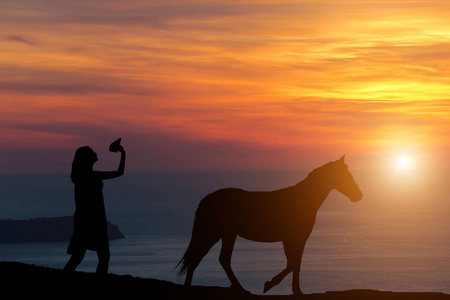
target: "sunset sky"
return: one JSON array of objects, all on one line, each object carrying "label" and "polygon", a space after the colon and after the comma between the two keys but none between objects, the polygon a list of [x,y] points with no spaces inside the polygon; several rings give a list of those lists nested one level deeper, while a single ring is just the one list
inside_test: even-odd
[{"label": "sunset sky", "polygon": [[127,171],[176,170],[256,170],[311,169],[345,154],[352,169],[391,168],[400,156],[409,156],[413,168],[448,168],[450,161],[450,1],[395,1],[327,0],[307,1],[253,0],[245,1],[158,0],[154,1],[84,0],[0,1],[0,173],[49,173],[68,172],[74,152],[79,146],[90,145],[99,153],[99,168],[108,169],[118,161],[118,156],[107,152],[110,142],[121,136],[128,155]]}]

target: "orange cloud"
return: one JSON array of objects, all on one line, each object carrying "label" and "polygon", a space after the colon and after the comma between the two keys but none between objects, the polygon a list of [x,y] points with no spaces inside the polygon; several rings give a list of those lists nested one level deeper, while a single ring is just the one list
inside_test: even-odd
[{"label": "orange cloud", "polygon": [[[177,146],[180,159],[172,169],[193,167],[185,161],[193,158],[183,154],[183,147],[194,149],[196,145],[212,145],[208,154],[203,153],[205,169],[217,164],[217,168],[299,168],[346,153],[359,157],[361,164],[371,165],[371,156],[405,144],[428,151],[431,147],[436,156],[448,160],[449,107],[447,98],[449,82],[448,63],[450,22],[444,13],[450,7],[447,1],[378,1],[374,2],[348,1],[252,1],[232,2],[190,1],[175,1],[96,1],[5,2],[0,5],[0,26],[7,29],[0,38],[2,52],[0,74],[0,113],[4,144],[3,150],[32,147],[34,143],[30,137],[36,134],[46,141],[46,147],[73,149],[77,143],[96,143],[98,139],[129,135],[136,139],[133,145],[151,153],[154,146],[148,141],[155,140]],[[171,164],[173,160],[161,151],[161,161]],[[244,161],[236,157],[237,153],[246,153]],[[151,158],[144,164],[152,169]],[[201,166],[202,156],[195,159]],[[224,146],[230,155],[222,152]]]}]

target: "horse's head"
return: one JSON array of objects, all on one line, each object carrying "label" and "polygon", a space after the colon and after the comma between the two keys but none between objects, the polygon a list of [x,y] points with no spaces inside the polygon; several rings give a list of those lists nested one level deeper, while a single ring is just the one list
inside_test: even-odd
[{"label": "horse's head", "polygon": [[345,155],[338,160],[330,163],[333,169],[333,188],[340,192],[349,198],[352,202],[356,202],[362,199],[363,195],[359,187],[356,183],[351,173],[349,172],[348,167],[345,163]]}]

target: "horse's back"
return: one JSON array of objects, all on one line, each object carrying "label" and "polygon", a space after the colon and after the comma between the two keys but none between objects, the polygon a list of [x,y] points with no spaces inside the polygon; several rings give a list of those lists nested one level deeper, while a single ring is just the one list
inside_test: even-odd
[{"label": "horse's back", "polygon": [[243,206],[245,206],[248,201],[248,197],[245,196],[250,192],[241,189],[233,188],[224,188],[226,189],[221,189],[209,194],[200,201],[197,213],[201,212],[208,213],[213,213],[218,217],[225,215],[230,216],[230,214],[235,214],[241,211]]},{"label": "horse's back", "polygon": [[216,191],[208,195],[200,201],[199,207],[207,206],[211,209],[219,210],[233,215],[237,213],[254,213],[261,210],[280,208],[283,203],[283,199],[278,199],[271,195],[275,192],[268,192],[248,191],[236,188],[224,188]]},{"label": "horse's back", "polygon": [[289,215],[293,208],[288,206],[288,201],[280,191],[266,192],[256,192],[233,188],[226,188],[214,192],[203,198],[199,205],[197,212],[197,218],[201,214],[208,214],[210,219],[211,226],[215,227],[224,234],[235,234],[247,239],[265,242],[270,242],[282,240],[283,231],[279,229],[286,227],[286,223],[291,219]]}]

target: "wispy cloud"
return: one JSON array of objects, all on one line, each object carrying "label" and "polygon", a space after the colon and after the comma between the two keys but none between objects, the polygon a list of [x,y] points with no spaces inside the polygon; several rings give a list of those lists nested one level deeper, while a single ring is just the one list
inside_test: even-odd
[{"label": "wispy cloud", "polygon": [[16,42],[22,43],[33,46],[34,44],[35,46],[35,42],[34,42],[30,39],[23,37],[25,36],[15,34],[11,34],[6,36],[6,40]]},{"label": "wispy cloud", "polygon": [[[448,1],[275,1],[267,0],[237,1],[95,1],[44,1],[9,1],[0,3],[0,23],[2,27],[15,29],[1,40],[2,54],[0,58],[0,90],[3,94],[0,109],[3,129],[20,119],[41,129],[39,133],[57,133],[55,141],[66,133],[71,136],[75,133],[67,123],[99,128],[91,132],[101,136],[101,132],[123,132],[119,127],[127,128],[134,138],[153,140],[155,136],[179,148],[211,145],[210,152],[222,153],[222,147],[229,149],[229,153],[266,153],[260,163],[262,168],[270,153],[281,152],[289,156],[279,160],[280,165],[295,166],[312,163],[321,149],[321,155],[329,155],[349,149],[361,157],[372,151],[383,151],[394,144],[435,145],[443,157],[450,144],[441,137],[450,129],[448,101],[450,75],[447,68],[450,45],[450,23],[446,15],[450,5]],[[87,131],[80,131],[76,136],[92,141]],[[179,150],[181,169],[183,158],[189,159]],[[230,162],[222,165],[241,167],[241,161],[237,165]],[[55,132],[53,122],[60,122]],[[13,143],[13,134],[7,137]],[[50,142],[52,134],[45,139]],[[276,165],[276,156],[271,164]]]}]

